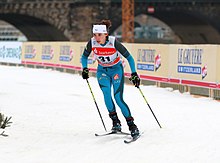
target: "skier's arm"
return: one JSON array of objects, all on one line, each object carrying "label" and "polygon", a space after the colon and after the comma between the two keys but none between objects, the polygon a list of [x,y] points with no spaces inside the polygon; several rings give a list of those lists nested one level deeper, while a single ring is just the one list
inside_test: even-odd
[{"label": "skier's arm", "polygon": [[88,64],[87,66],[88,55],[89,56],[91,52],[91,39],[87,44],[85,49],[84,50],[84,51],[81,57],[82,68],[87,68]]},{"label": "skier's arm", "polygon": [[128,51],[119,41],[115,40],[115,47],[122,55],[123,56],[127,59],[132,73],[136,72],[135,64],[134,60],[132,56]]},{"label": "skier's arm", "polygon": [[139,88],[140,83],[140,79],[136,71],[135,64],[134,60],[132,56],[128,51],[119,41],[115,40],[115,48],[127,59],[130,66],[131,71],[132,73],[131,72],[131,77],[129,78],[133,83],[135,86],[135,87]]}]

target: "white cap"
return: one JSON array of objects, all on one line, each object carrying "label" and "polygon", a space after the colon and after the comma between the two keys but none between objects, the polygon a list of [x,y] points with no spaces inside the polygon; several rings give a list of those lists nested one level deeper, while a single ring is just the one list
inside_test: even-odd
[{"label": "white cap", "polygon": [[107,30],[106,25],[93,25],[93,33],[107,33]]}]

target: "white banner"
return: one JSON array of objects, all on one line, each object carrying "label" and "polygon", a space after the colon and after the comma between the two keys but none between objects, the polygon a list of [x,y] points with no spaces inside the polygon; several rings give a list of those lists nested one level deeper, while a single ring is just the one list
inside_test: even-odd
[{"label": "white banner", "polygon": [[15,63],[20,64],[21,62],[21,55],[22,49],[21,51],[22,42],[0,42],[0,62],[11,63]]}]

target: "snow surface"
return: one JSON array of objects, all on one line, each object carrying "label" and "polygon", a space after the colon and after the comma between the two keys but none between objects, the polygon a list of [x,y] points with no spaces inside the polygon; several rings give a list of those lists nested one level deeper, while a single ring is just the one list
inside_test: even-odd
[{"label": "snow surface", "polygon": [[[112,162],[117,163],[220,163],[220,103],[210,98],[195,98],[188,93],[182,94],[169,88],[159,88],[155,86],[140,86],[157,118],[163,128],[161,130],[140,93],[137,88],[131,85],[125,85],[124,98],[131,110],[131,112],[139,129],[144,133],[139,140],[131,144],[126,144],[122,141],[129,136],[114,135],[105,137],[95,137],[94,133],[101,133],[105,132],[87,84],[80,75],[64,73],[48,69],[34,69],[22,67],[14,67],[0,66],[0,112],[7,116],[12,116],[12,126],[4,130],[10,136],[6,137],[0,136],[0,161],[3,163],[108,163]],[[111,121],[104,103],[102,93],[95,78],[90,77],[89,80],[107,129],[111,130]],[[124,131],[128,133],[128,128],[119,108],[117,107],[119,118],[121,119]]]}]

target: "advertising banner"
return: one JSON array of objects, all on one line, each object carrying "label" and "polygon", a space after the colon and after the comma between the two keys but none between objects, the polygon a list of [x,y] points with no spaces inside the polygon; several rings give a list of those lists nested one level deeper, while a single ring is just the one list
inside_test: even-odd
[{"label": "advertising banner", "polygon": [[59,44],[61,43],[57,42],[41,42],[41,49],[40,53],[41,57],[41,63],[42,61],[43,65],[50,66],[58,66],[59,64],[59,56],[60,58],[59,51],[60,53],[59,48],[60,48]]},{"label": "advertising banner", "polygon": [[0,62],[8,63],[12,63],[19,64],[21,63],[21,55],[22,49],[21,51],[22,43],[23,42],[0,42]]},{"label": "advertising banner", "polygon": [[219,89],[220,87],[220,45],[218,45],[218,49],[216,61],[217,66],[216,69],[216,82],[219,83]]},{"label": "advertising banner", "polygon": [[[22,62],[25,64],[32,64],[46,66],[57,67],[71,69],[80,70],[82,69],[81,62],[81,56],[83,52],[86,45],[86,42],[25,42],[23,45],[22,58]],[[88,66],[91,70],[92,71],[96,71],[97,65],[97,64],[96,60],[92,54],[91,54],[88,59]]]},{"label": "advertising banner", "polygon": [[41,54],[40,56],[41,48],[41,43],[39,42],[24,42],[22,46],[22,63],[27,63],[31,64],[30,63],[34,64],[41,63]]},{"label": "advertising banner", "polygon": [[[64,43],[56,42],[26,42],[23,44],[22,61],[23,63],[30,64],[40,65],[44,66],[59,67],[59,61],[62,60],[62,61],[65,60],[65,61],[70,60],[68,52],[65,51],[67,51],[71,49],[72,48],[66,49],[59,45]],[[66,59],[65,56],[65,55],[67,55]]]},{"label": "advertising banner", "polygon": [[[146,78],[147,75],[149,77],[147,78],[153,77],[153,76],[158,78],[158,80],[164,80],[163,78],[168,76],[168,65],[169,49],[168,45],[162,44],[126,44],[127,48],[134,58],[138,74],[142,75],[142,78]],[[126,68],[126,72],[130,72],[130,69],[128,69],[129,65]]]},{"label": "advertising banner", "polygon": [[[186,85],[190,85],[213,88],[217,88],[220,81],[220,45],[197,45],[175,44],[170,45],[166,44],[137,44],[123,43],[133,57],[135,62],[136,69],[141,78],[145,80],[174,83]],[[19,58],[19,45],[22,46],[22,63],[64,68],[78,70],[82,70],[81,60],[81,56],[87,43],[85,42],[26,42],[22,44],[20,43],[13,44],[13,46],[9,44],[1,45],[1,53],[0,55],[1,61],[7,62],[20,63]],[[88,58],[88,67],[92,72],[96,72],[98,64],[92,52]],[[125,72],[125,76],[130,77],[131,70],[126,58],[121,56]]]},{"label": "advertising banner", "polygon": [[170,45],[169,67],[169,77],[174,78],[202,81],[215,82],[216,80],[216,69],[217,45]]},{"label": "advertising banner", "polygon": [[70,42],[59,42],[58,47],[58,56],[57,60],[58,58],[57,65],[58,63],[60,67],[65,68],[73,69],[74,67],[74,60],[76,60],[77,56],[75,47],[73,46],[75,45]]}]

